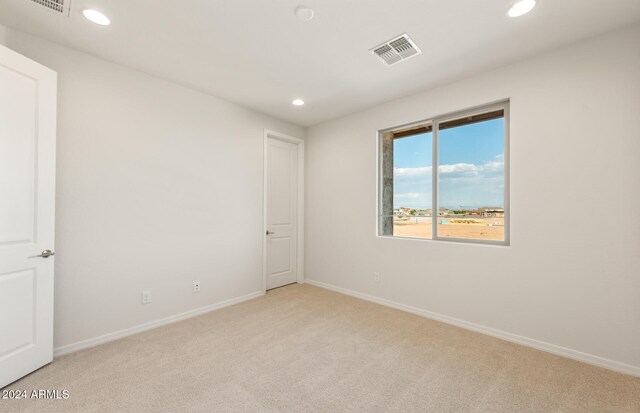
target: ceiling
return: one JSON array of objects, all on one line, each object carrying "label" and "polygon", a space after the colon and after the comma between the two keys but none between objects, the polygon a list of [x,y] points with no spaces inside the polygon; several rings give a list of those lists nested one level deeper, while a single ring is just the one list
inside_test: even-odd
[{"label": "ceiling", "polygon": [[[179,83],[276,117],[304,126],[312,125],[534,55],[591,36],[640,21],[640,0],[539,0],[539,5],[528,15],[514,19],[505,15],[513,0],[145,0],[72,0],[70,17],[54,13],[28,0],[1,0],[0,24],[48,39],[72,48]],[[404,32],[408,33],[423,51],[421,55],[389,67],[384,66],[368,49]],[[111,26],[98,26],[82,18],[81,10],[96,7],[112,20]],[[314,9],[316,17],[308,22],[299,21],[292,11],[302,3]],[[299,97],[306,101],[306,106],[294,107],[290,101]]]}]

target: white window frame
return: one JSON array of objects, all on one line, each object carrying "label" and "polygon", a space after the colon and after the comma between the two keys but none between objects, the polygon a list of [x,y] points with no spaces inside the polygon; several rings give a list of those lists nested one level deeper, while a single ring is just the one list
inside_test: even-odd
[{"label": "white window frame", "polygon": [[[432,117],[419,121],[378,130],[376,138],[377,144],[377,192],[376,225],[376,236],[382,238],[425,241],[438,241],[458,243],[503,246],[510,245],[510,156],[510,100],[505,100],[460,111]],[[490,240],[467,238],[439,237],[437,233],[438,207],[438,191],[439,187],[438,178],[438,140],[439,124],[445,122],[463,117],[477,115],[498,110],[504,110],[504,232],[504,240]],[[432,238],[405,237],[381,234],[381,226],[383,206],[383,134],[428,123],[432,123]]]}]

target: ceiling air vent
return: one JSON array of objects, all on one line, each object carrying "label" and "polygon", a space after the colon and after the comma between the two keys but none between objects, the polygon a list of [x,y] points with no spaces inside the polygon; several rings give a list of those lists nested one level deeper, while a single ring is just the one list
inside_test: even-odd
[{"label": "ceiling air vent", "polygon": [[380,59],[384,63],[389,66],[417,55],[421,53],[421,51],[409,36],[405,33],[373,48],[370,51]]},{"label": "ceiling air vent", "polygon": [[60,13],[64,13],[65,9],[64,5],[65,1],[65,0],[30,0],[35,3],[43,6],[49,9]]}]

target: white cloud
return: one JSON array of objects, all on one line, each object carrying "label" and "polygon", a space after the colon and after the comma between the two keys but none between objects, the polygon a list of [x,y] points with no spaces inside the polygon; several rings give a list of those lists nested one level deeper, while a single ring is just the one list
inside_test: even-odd
[{"label": "white cloud", "polygon": [[438,173],[442,175],[445,179],[445,175],[459,177],[474,177],[478,175],[480,168],[474,164],[462,163],[447,165],[440,165],[438,168]]},{"label": "white cloud", "polygon": [[502,172],[504,169],[504,161],[489,161],[491,162],[487,162],[481,166],[482,171],[495,172]]},{"label": "white cloud", "polygon": [[[484,170],[497,170],[502,163],[493,161],[495,162],[489,162],[481,166],[478,166],[474,164],[463,163],[444,165],[440,165],[438,169],[439,174],[444,177],[474,177],[479,175]],[[411,177],[421,177],[430,176],[432,172],[432,166],[423,166],[425,167],[403,168],[394,168],[394,175],[396,178]]]},{"label": "white cloud", "polygon": [[[438,169],[440,182],[440,198],[444,206],[458,205],[472,206],[501,205],[504,191],[504,157],[500,155],[482,164],[463,163],[440,165]],[[416,208],[431,208],[431,187],[432,167],[426,166],[408,168],[394,168],[394,205]]]},{"label": "white cloud", "polygon": [[[504,162],[499,156],[494,160],[478,165],[471,163],[462,163],[439,165],[438,172],[441,180],[464,181],[474,181],[492,179],[501,177],[504,170]],[[430,179],[432,172],[432,166],[422,166],[424,167],[402,168],[394,168],[394,178],[399,183],[406,182],[406,183],[419,181],[422,182]]]},{"label": "white cloud", "polygon": [[410,193],[398,193],[394,194],[394,198],[401,199],[416,199],[420,198],[420,197],[425,194],[412,192]]},{"label": "white cloud", "polygon": [[404,168],[394,168],[394,177],[418,177],[423,176],[430,175],[432,171],[432,166],[424,166],[426,167]]}]

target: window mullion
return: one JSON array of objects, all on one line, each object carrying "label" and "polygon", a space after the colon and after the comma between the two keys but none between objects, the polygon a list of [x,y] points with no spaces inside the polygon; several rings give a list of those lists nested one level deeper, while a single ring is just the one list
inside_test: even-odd
[{"label": "window mullion", "polygon": [[438,144],[439,126],[439,122],[437,119],[433,121],[432,134],[432,239],[435,240],[438,238],[437,233],[438,207]]}]

